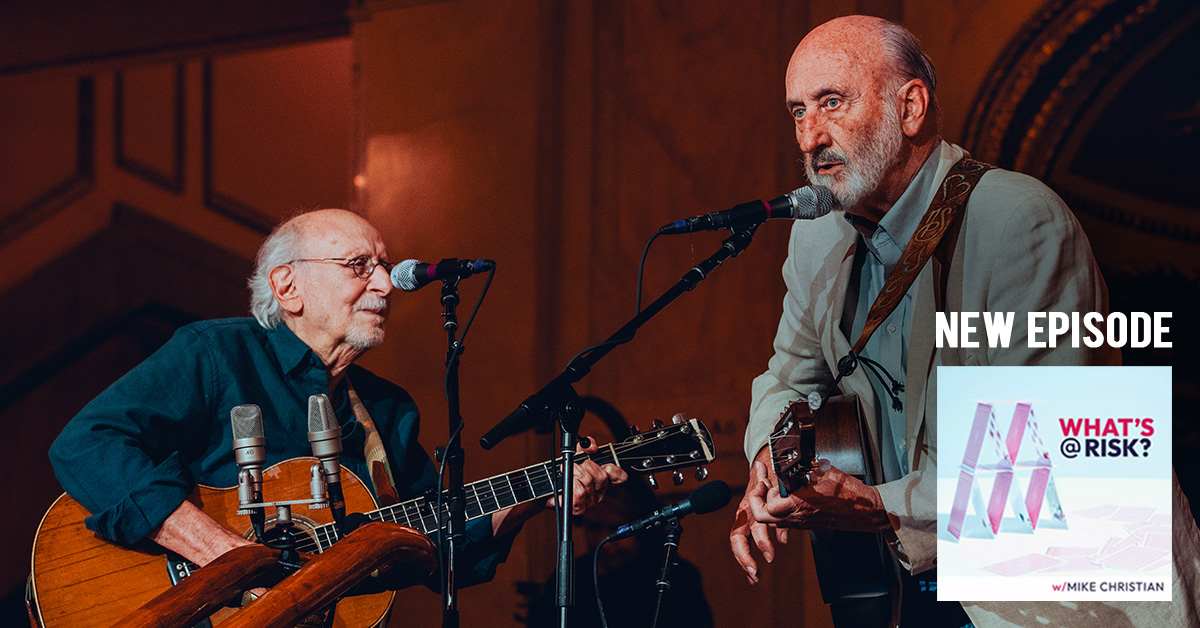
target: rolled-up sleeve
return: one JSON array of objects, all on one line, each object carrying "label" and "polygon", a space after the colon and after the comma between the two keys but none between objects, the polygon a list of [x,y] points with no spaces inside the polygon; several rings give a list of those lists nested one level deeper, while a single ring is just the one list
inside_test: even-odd
[{"label": "rolled-up sleeve", "polygon": [[195,418],[205,416],[213,382],[209,354],[194,334],[182,329],[164,346],[98,396],[73,418],[54,442],[49,452],[55,475],[65,490],[93,514],[85,520],[86,527],[107,539],[123,543],[136,543],[160,525],[184,500],[195,484],[181,450],[205,445],[203,432]]}]

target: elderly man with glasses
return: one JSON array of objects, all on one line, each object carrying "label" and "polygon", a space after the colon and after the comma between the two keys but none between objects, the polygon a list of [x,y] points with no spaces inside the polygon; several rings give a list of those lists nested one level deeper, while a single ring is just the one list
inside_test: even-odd
[{"label": "elderly man with glasses", "polygon": [[[181,327],[167,344],[93,400],[66,427],[49,451],[56,474],[66,491],[92,513],[85,525],[102,537],[124,544],[147,538],[201,566],[249,541],[223,527],[186,499],[197,484],[220,487],[237,485],[239,469],[233,456],[230,412],[234,406],[253,403],[261,407],[268,465],[310,454],[306,417],[308,398],[321,392],[329,395],[343,433],[342,465],[375,486],[394,483],[397,499],[406,500],[436,486],[437,470],[417,440],[419,414],[411,397],[402,389],[353,363],[367,350],[384,342],[390,284],[386,249],[379,232],[360,216],[345,210],[329,209],[303,213],[279,225],[261,246],[250,282],[252,317],[206,321]],[[460,553],[460,586],[489,579],[507,554],[519,525],[545,505],[529,502],[470,522]],[[595,502],[609,485],[626,480],[621,468],[586,462],[578,468],[573,495],[579,509]],[[383,470],[366,454],[376,432],[390,461]]]}]

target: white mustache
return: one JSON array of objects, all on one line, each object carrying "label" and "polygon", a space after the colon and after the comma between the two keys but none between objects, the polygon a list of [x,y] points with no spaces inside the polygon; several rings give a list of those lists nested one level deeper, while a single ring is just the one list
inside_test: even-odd
[{"label": "white mustache", "polygon": [[385,298],[371,295],[365,295],[355,306],[355,311],[368,311],[380,313],[386,315],[388,308],[388,302]]}]

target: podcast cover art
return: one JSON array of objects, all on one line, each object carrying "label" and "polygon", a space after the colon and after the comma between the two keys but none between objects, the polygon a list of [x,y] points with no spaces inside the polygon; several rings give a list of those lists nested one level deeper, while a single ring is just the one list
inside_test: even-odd
[{"label": "podcast cover art", "polygon": [[1171,520],[1171,367],[1025,367],[938,367],[938,590],[938,600],[996,601],[1170,600]]}]

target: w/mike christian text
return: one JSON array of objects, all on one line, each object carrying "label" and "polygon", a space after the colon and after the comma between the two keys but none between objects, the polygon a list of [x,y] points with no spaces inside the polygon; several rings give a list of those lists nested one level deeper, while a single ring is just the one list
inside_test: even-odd
[{"label": "w/mike christian text", "polygon": [[[1029,348],[1052,348],[1069,343],[1072,348],[1083,346],[1096,349],[1106,343],[1113,348],[1134,347],[1170,348],[1173,344],[1166,338],[1172,312],[1113,312],[1106,316],[1098,312],[1028,312],[1026,324],[1026,341]],[[1015,312],[936,312],[936,348],[977,348],[981,345],[992,348],[1006,348],[1010,346],[1015,316]]]}]

